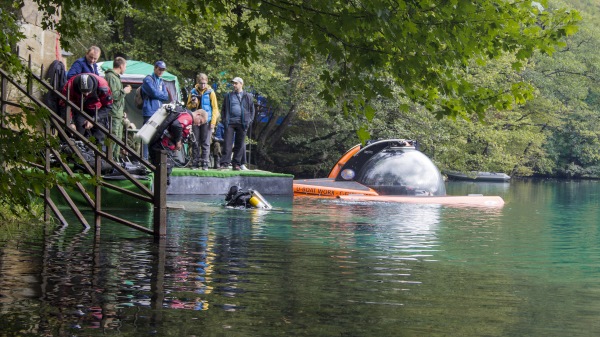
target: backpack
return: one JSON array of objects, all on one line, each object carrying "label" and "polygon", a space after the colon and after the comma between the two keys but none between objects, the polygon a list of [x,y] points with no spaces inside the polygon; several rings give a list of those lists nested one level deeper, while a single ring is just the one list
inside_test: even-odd
[{"label": "backpack", "polygon": [[141,91],[142,86],[140,85],[136,90],[135,94],[134,103],[137,109],[142,109],[143,107],[144,100],[142,96],[142,89]]},{"label": "backpack", "polygon": [[[143,104],[145,99],[142,91],[143,81],[142,84],[136,89],[134,101],[136,108],[141,109],[143,108]],[[146,77],[150,77],[151,79],[153,78],[149,75]]]}]

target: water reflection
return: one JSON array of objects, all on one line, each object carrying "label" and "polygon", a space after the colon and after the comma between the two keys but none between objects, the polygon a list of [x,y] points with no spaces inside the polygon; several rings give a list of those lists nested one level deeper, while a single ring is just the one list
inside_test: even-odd
[{"label": "water reflection", "polygon": [[[222,198],[186,199],[174,201],[185,209],[169,211],[169,238],[157,246],[147,236],[118,225],[103,224],[100,233],[84,232],[74,226],[50,231],[45,236],[11,239],[0,243],[0,318],[7,335],[98,336],[107,334],[177,336],[203,335],[396,336],[400,326],[407,335],[501,336],[506,335],[589,335],[589,331],[600,332],[595,322],[600,311],[597,281],[600,252],[594,244],[600,237],[592,193],[600,194],[600,187],[564,184],[549,190],[539,185],[520,184],[504,191],[504,198],[511,201],[503,210],[446,208],[439,205],[346,202],[337,200],[301,199],[268,200],[276,207],[272,211],[222,209]],[[574,194],[586,190],[585,196]]]},{"label": "water reflection", "polygon": [[[186,209],[169,213],[170,237],[158,247],[149,239],[114,225],[103,225],[100,236],[70,228],[62,228],[47,236],[44,242],[45,254],[35,261],[36,267],[42,269],[39,294],[41,301],[54,310],[53,323],[39,328],[41,333],[50,333],[54,329],[65,330],[93,329],[112,330],[131,323],[132,319],[147,321],[153,328],[164,319],[165,309],[200,311],[220,310],[230,312],[249,309],[237,299],[248,295],[271,296],[272,287],[303,284],[306,276],[295,275],[294,282],[288,279],[302,270],[315,274],[343,275],[342,287],[334,292],[340,294],[340,289],[358,294],[376,285],[395,284],[403,290],[410,284],[418,284],[407,261],[431,259],[438,246],[435,235],[439,223],[440,207],[435,205],[388,205],[388,210],[378,211],[371,205],[330,201],[311,200],[303,207],[277,208],[272,211],[223,209],[217,202],[179,201]],[[368,300],[351,296],[346,301],[359,303],[378,302],[401,305],[402,301],[391,301],[375,294]],[[273,280],[264,276],[276,269],[282,272],[282,280]],[[5,304],[16,305],[22,296],[10,299],[4,298]],[[147,311],[143,319],[133,313],[140,310]],[[13,286],[3,285],[4,290]]]}]

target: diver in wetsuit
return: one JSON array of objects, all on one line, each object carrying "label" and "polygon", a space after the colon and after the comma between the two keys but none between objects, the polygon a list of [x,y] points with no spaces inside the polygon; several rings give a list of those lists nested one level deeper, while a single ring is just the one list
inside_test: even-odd
[{"label": "diver in wetsuit", "polygon": [[229,191],[225,198],[226,206],[252,208],[253,206],[248,202],[252,196],[251,192],[241,190],[239,187],[234,185],[235,186],[231,186]]}]

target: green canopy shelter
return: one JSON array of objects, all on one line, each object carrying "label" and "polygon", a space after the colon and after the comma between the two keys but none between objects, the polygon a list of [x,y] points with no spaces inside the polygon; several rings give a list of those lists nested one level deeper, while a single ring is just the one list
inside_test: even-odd
[{"label": "green canopy shelter", "polygon": [[[141,85],[145,76],[152,74],[154,70],[154,65],[140,61],[131,60],[127,60],[127,65],[125,73],[121,77],[122,85],[131,85],[133,89],[126,97],[125,113],[126,112],[128,117],[138,128],[143,124],[142,111],[136,108],[134,103],[135,89]],[[162,75],[167,90],[171,93],[172,97],[177,97],[177,101],[181,101],[181,96],[179,82],[176,76],[166,71]],[[113,61],[105,61],[98,64],[100,72],[100,75],[104,77],[104,72],[113,67]]]}]

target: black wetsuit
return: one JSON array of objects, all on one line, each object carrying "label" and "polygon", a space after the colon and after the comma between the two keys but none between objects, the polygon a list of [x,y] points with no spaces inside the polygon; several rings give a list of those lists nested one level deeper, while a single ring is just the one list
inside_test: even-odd
[{"label": "black wetsuit", "polygon": [[250,192],[245,191],[241,190],[238,186],[231,186],[229,191],[225,198],[226,206],[252,208],[253,206],[248,202],[252,196]]}]

